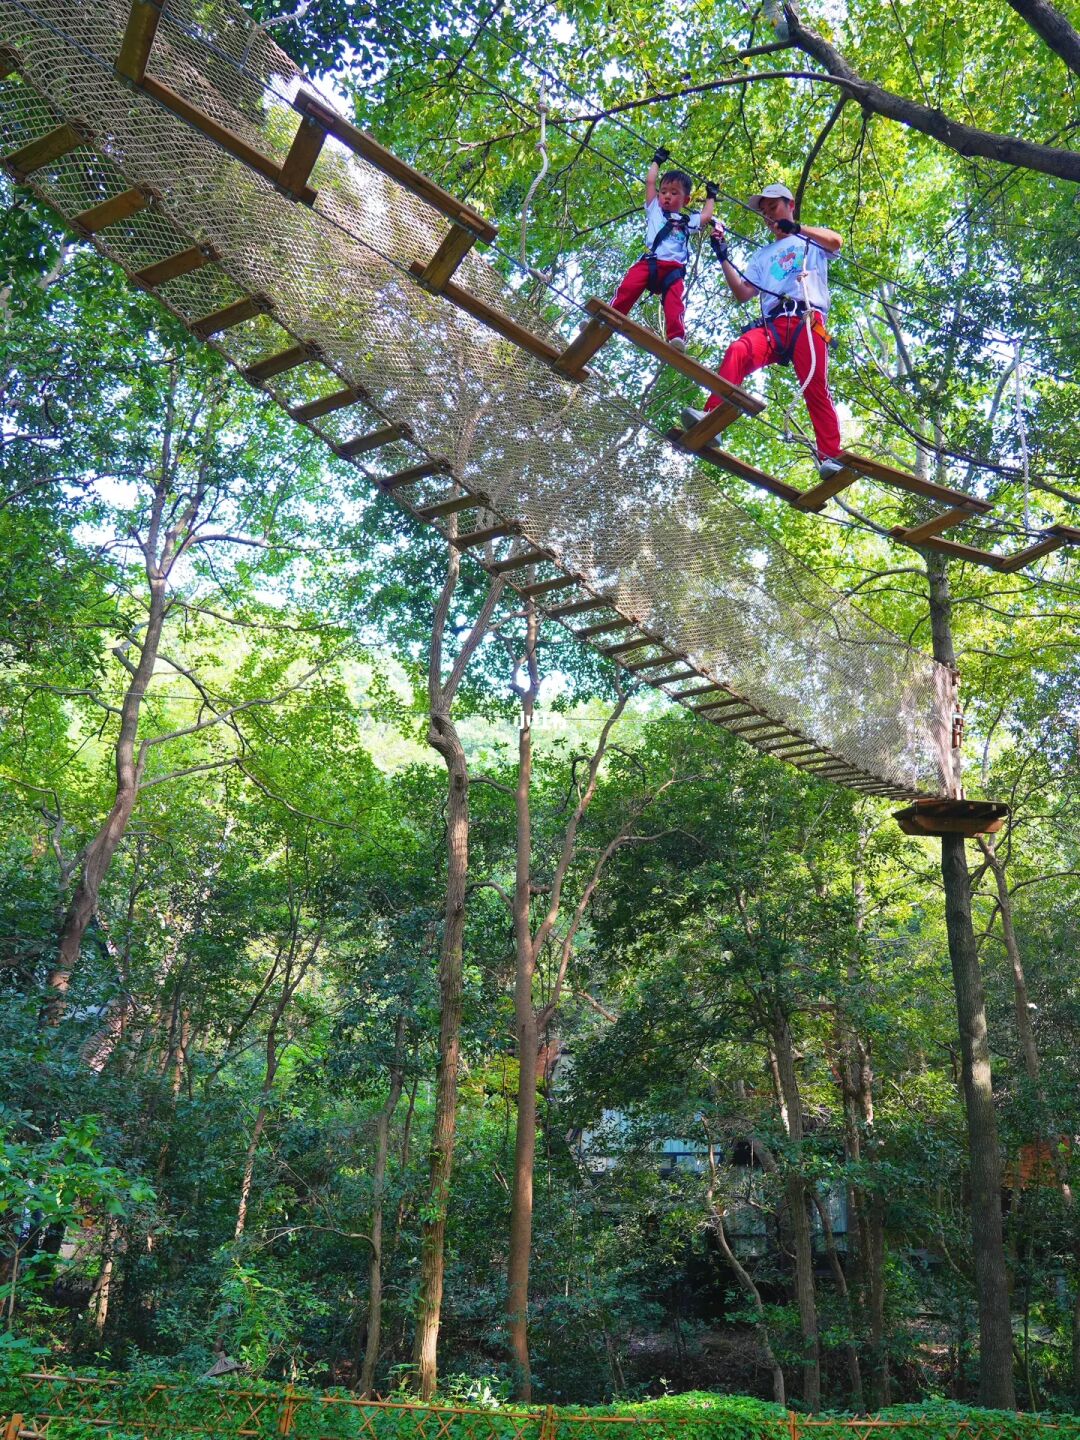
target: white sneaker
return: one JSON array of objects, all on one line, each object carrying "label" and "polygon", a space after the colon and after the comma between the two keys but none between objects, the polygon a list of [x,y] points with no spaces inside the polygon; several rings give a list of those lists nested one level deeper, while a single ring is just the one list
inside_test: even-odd
[{"label": "white sneaker", "polygon": [[684,430],[692,430],[699,420],[705,420],[705,410],[695,410],[691,405],[684,405],[680,418],[682,422]]},{"label": "white sneaker", "polygon": [[821,462],[818,469],[818,474],[821,481],[827,480],[838,474],[846,468],[844,461],[836,457],[832,457]]},{"label": "white sneaker", "polygon": [[683,337],[676,337],[667,341],[668,345],[673,349],[679,352],[685,352],[687,347],[687,340]]}]

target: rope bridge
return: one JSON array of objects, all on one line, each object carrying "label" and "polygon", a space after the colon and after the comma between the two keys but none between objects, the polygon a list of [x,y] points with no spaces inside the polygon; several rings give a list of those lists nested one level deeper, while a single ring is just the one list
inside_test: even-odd
[{"label": "rope bridge", "polygon": [[[598,300],[587,303],[588,320],[576,338],[477,254],[474,245],[495,240],[495,227],[342,118],[240,6],[225,0],[0,0],[0,151],[4,166],[259,387],[404,507],[630,673],[769,754],[866,793],[905,799],[960,794],[953,731],[955,676],[861,613],[716,490],[709,463],[777,492],[781,483],[719,449],[714,435],[764,405]],[[616,336],[628,340],[722,397],[700,432],[660,432],[589,364]],[[816,489],[796,496],[802,509],[820,509],[826,500]]]}]

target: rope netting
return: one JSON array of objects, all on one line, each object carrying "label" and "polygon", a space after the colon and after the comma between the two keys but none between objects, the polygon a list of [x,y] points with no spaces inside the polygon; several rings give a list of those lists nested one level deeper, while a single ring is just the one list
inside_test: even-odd
[{"label": "rope netting", "polygon": [[[454,496],[479,495],[475,534],[512,526],[474,549],[477,559],[522,587],[527,576],[540,604],[569,611],[579,594],[627,622],[641,647],[616,657],[678,698],[703,692],[678,688],[698,676],[726,701],[738,696],[751,718],[718,704],[708,718],[746,732],[748,740],[871,793],[899,796],[956,793],[951,750],[954,676],[851,605],[719,491],[709,468],[678,450],[596,370],[576,384],[419,283],[409,266],[426,264],[452,227],[441,214],[366,160],[330,140],[310,175],[314,204],[298,203],[152,96],[122,81],[114,71],[130,8],[128,0],[0,0],[0,43],[16,52],[18,69],[0,84],[0,143],[7,159],[65,123],[83,128],[84,142],[24,177],[34,190],[71,220],[132,186],[149,190],[152,204],[93,233],[96,246],[147,285],[147,271],[194,244],[205,247],[210,262],[149,288],[188,324],[252,296],[260,312],[218,334],[216,342],[240,368],[253,367],[291,344],[305,346],[306,363],[252,376],[282,404],[378,479],[421,465],[414,483],[393,483],[393,495],[420,516]],[[296,95],[318,89],[232,0],[166,0],[147,73],[278,166],[285,160],[297,129]],[[472,251],[455,271],[454,282],[561,351],[582,317],[532,300]],[[346,443],[365,428],[400,427],[373,457]],[[345,385],[359,398],[347,409],[316,404]],[[511,564],[522,551],[544,551],[525,571]],[[559,575],[575,577],[576,589],[557,589]],[[670,685],[658,672],[680,671]]]}]

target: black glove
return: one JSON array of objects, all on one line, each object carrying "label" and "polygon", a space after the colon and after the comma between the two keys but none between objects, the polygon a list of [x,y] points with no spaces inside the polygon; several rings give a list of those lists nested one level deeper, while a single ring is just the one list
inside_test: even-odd
[{"label": "black glove", "polygon": [[656,150],[653,156],[653,164],[661,165],[667,162],[670,158],[670,150],[660,145]]},{"label": "black glove", "polygon": [[708,181],[705,185],[705,191],[706,197],[714,200],[719,197],[719,187],[716,182]]},{"label": "black glove", "polygon": [[729,260],[730,256],[729,252],[729,248],[726,240],[713,234],[709,238],[710,245],[717,260],[722,263]]},{"label": "black glove", "polygon": [[774,223],[777,229],[786,235],[797,235],[801,234],[802,228],[800,224],[794,220],[784,219],[779,219]]}]

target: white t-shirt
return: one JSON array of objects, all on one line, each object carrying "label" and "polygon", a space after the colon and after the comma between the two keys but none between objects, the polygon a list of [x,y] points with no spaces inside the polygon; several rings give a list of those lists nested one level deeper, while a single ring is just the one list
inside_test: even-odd
[{"label": "white t-shirt", "polygon": [[[754,253],[743,272],[747,280],[759,290],[766,313],[771,313],[780,303],[778,296],[790,296],[826,314],[831,303],[827,279],[829,254],[818,245],[810,244],[800,236],[784,236]],[[806,272],[803,280],[804,255]]]},{"label": "white t-shirt", "polygon": [[685,264],[689,261],[688,233],[699,230],[701,222],[700,215],[697,211],[687,216],[679,213],[665,214],[657,198],[646,203],[646,250],[653,250],[656,237],[669,220],[675,222],[675,226],[655,251],[658,260],[679,262]]}]

